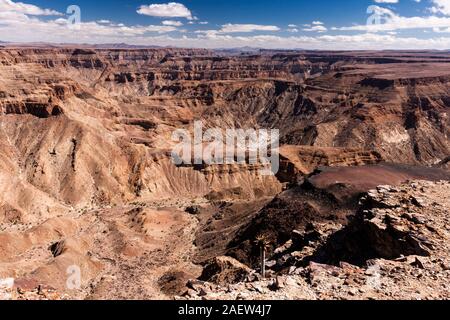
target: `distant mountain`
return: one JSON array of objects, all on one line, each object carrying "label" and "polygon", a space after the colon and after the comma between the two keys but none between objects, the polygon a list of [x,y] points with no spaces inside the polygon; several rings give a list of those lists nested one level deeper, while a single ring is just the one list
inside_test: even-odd
[{"label": "distant mountain", "polygon": [[164,48],[160,46],[148,45],[131,45],[124,43],[111,43],[107,44],[85,45],[93,48],[102,49],[153,49]]},{"label": "distant mountain", "polygon": [[222,48],[216,49],[214,50],[218,53],[231,54],[240,54],[247,53],[254,54],[258,53],[263,49],[261,48],[254,47],[244,46],[246,47],[227,48]]},{"label": "distant mountain", "polygon": [[48,48],[70,48],[75,47],[82,48],[87,47],[85,48],[102,49],[154,49],[163,48],[165,47],[155,46],[135,45],[131,45],[124,43],[119,43],[97,44],[91,44],[83,43],[79,44],[73,43],[74,44],[66,43],[57,43],[37,42],[17,43],[0,41],[0,45],[4,45],[16,47],[36,47],[43,48],[41,47]]}]

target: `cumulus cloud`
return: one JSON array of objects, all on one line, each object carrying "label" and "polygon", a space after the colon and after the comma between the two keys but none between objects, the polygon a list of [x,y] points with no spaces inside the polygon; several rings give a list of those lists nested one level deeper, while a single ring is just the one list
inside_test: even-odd
[{"label": "cumulus cloud", "polygon": [[280,29],[279,27],[270,25],[266,25],[246,24],[224,24],[219,32],[224,33],[246,33],[258,31],[279,31]]},{"label": "cumulus cloud", "polygon": [[41,15],[46,16],[50,16],[63,15],[55,10],[48,9],[44,9],[37,6],[31,4],[27,4],[20,2],[14,2],[10,0],[0,0],[0,12],[12,12],[21,14],[34,15],[38,16]]},{"label": "cumulus cloud", "polygon": [[178,27],[183,26],[183,23],[179,21],[169,20],[166,20],[162,21],[162,24],[166,26],[173,26]]},{"label": "cumulus cloud", "polygon": [[243,33],[252,33],[258,31],[262,31],[271,32],[280,31],[281,29],[276,26],[267,25],[245,24],[226,24],[221,26],[221,29],[215,30],[198,30],[193,33],[199,34],[210,35],[226,34]]},{"label": "cumulus cloud", "polygon": [[304,24],[303,27],[302,31],[309,32],[317,32],[322,33],[328,31],[328,30],[327,26],[326,28],[323,22],[319,21],[313,21],[312,23],[308,24]]},{"label": "cumulus cloud", "polygon": [[302,29],[303,31],[310,32],[324,32],[328,30],[326,27],[320,26],[314,26],[310,28],[306,28]]},{"label": "cumulus cloud", "polygon": [[[60,43],[106,43],[123,42],[139,45],[152,45],[186,47],[224,48],[229,47],[252,46],[267,48],[344,50],[409,49],[450,49],[450,37],[445,37],[444,32],[450,32],[450,17],[445,16],[445,3],[440,0],[431,0],[435,5],[439,4],[440,12],[428,17],[402,17],[389,9],[379,9],[390,18],[383,34],[373,32],[366,26],[353,26],[340,28],[344,34],[336,34],[339,28],[332,34],[323,34],[328,29],[322,21],[313,21],[306,26],[290,24],[283,35],[279,26],[251,24],[224,24],[216,30],[207,30],[192,32],[179,29],[182,24],[178,18],[191,19],[187,23],[195,21],[192,13],[181,10],[169,10],[165,7],[153,7],[148,12],[158,17],[167,16],[159,25],[128,25],[121,23],[114,23],[108,20],[89,21],[81,22],[79,30],[75,31],[67,27],[68,21],[65,17],[41,17],[53,15],[57,16],[56,11],[7,0],[0,0],[0,34],[1,40],[16,42],[31,42],[38,41]],[[399,36],[394,30],[411,28],[410,24],[430,30],[429,36],[425,38]],[[173,2],[160,6],[165,6],[177,3]],[[348,30],[352,30],[352,34],[348,34]],[[150,9],[150,4],[146,8]]]},{"label": "cumulus cloud", "polygon": [[[371,22],[369,17],[368,23],[363,25],[356,25],[345,27],[334,28],[334,30],[347,31],[365,31],[369,32],[390,31],[413,29],[423,29],[446,28],[450,28],[450,17],[446,17],[433,15],[421,17],[416,16],[414,17],[405,17],[401,16],[389,9],[377,6],[371,6],[369,11],[372,15],[374,21]],[[375,23],[376,19],[380,19],[381,23]],[[435,1],[448,1],[450,4],[450,0],[432,0]]]},{"label": "cumulus cloud", "polygon": [[246,36],[220,33],[215,30],[204,31],[191,34],[186,34],[180,37],[166,33],[177,30],[176,27],[160,25],[140,26],[128,26],[121,24],[100,24],[96,22],[83,22],[80,31],[75,31],[68,29],[64,18],[48,21],[43,21],[32,18],[26,18],[26,20],[19,21],[12,19],[12,23],[0,25],[0,32],[2,36],[2,40],[19,42],[38,41],[61,43],[103,43],[124,42],[139,45],[153,45],[183,47],[222,48],[228,47],[255,46],[266,48],[307,49],[345,50],[406,49],[446,49],[450,47],[450,37],[439,37],[423,39],[412,37],[399,37],[395,35],[382,35],[374,33],[363,33],[355,35],[334,35],[300,36],[256,35],[250,35]]},{"label": "cumulus cloud", "polygon": [[172,2],[165,4],[158,4],[142,5],[137,11],[137,13],[144,15],[156,17],[183,18],[186,18],[191,20],[194,19],[191,11],[183,4],[174,2]]},{"label": "cumulus cloud", "polygon": [[450,0],[432,0],[433,4],[433,6],[430,10],[434,13],[440,13],[446,15],[450,15]]},{"label": "cumulus cloud", "polygon": [[25,15],[14,13],[2,12],[0,15],[1,22],[0,27],[1,40],[15,42],[31,42],[40,41],[44,42],[87,43],[101,43],[115,41],[122,42],[126,39],[131,39],[138,36],[143,36],[154,33],[161,34],[176,31],[177,27],[160,25],[132,26],[128,26],[120,23],[116,24],[104,21],[100,22],[81,22],[78,29],[76,31],[70,28],[68,19],[60,18],[53,20],[41,20]]},{"label": "cumulus cloud", "polygon": [[207,33],[195,38],[188,38],[180,41],[178,45],[183,46],[206,47],[210,48],[225,47],[254,46],[266,48],[307,49],[340,50],[373,50],[390,49],[394,50],[407,49],[427,49],[431,48],[440,49],[445,49],[450,47],[450,38],[446,37],[441,37],[422,39],[414,37],[398,37],[395,35],[383,35],[372,33],[365,33],[354,35],[331,35],[309,36],[296,36],[284,37],[273,35],[235,36],[213,33]]},{"label": "cumulus cloud", "polygon": [[397,3],[400,1],[398,0],[375,0],[376,3],[387,3],[392,4]]}]

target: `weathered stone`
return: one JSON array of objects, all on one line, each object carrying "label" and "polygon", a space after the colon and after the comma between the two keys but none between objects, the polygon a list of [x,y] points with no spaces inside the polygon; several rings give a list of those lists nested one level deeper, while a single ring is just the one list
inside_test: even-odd
[{"label": "weathered stone", "polygon": [[286,283],[284,278],[280,277],[282,276],[277,276],[275,279],[274,283],[274,287],[277,291],[278,290],[285,288]]},{"label": "weathered stone", "polygon": [[200,212],[200,207],[196,206],[190,206],[186,208],[185,211],[190,214],[195,215],[199,214]]},{"label": "weathered stone", "polygon": [[413,266],[417,267],[421,269],[425,269],[425,263],[424,259],[417,257],[415,257],[414,261],[410,264]]},{"label": "weathered stone", "polygon": [[204,268],[202,274],[199,279],[205,281],[207,281],[222,285],[224,285],[241,282],[245,281],[246,278],[253,273],[253,270],[236,260],[230,257],[217,257],[208,262]]}]

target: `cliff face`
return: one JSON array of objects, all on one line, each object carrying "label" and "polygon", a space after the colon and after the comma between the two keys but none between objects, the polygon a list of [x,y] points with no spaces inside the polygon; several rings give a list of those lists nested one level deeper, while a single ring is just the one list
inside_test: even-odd
[{"label": "cliff face", "polygon": [[[431,165],[443,161],[449,154],[449,120],[448,116],[450,71],[447,56],[393,54],[384,57],[379,54],[281,53],[264,52],[259,55],[226,56],[205,50],[112,50],[70,49],[50,50],[2,50],[0,61],[6,67],[31,66],[74,79],[83,87],[78,96],[92,95],[102,101],[108,96],[120,104],[142,105],[141,115],[150,108],[157,112],[156,118],[184,123],[201,117],[213,124],[280,128],[283,143],[327,147],[345,147],[376,150],[387,160]],[[36,114],[51,114],[38,106]],[[13,105],[9,109],[30,109]],[[103,94],[90,94],[89,89]],[[126,110],[120,106],[119,115]]]},{"label": "cliff face", "polygon": [[318,167],[330,167],[361,166],[375,164],[383,160],[380,154],[374,151],[365,151],[358,149],[334,148],[324,148],[305,146],[299,146],[285,145],[280,148],[280,171],[277,176],[280,181],[294,183],[298,182],[301,178],[313,173]]},{"label": "cliff face", "polygon": [[[226,171],[216,167],[201,171],[172,166],[168,155],[173,143],[170,138],[175,129],[192,129],[192,121],[202,119],[206,127],[275,128],[280,130],[282,144],[306,146],[282,159],[282,176],[293,162],[296,170],[305,175],[321,165],[373,163],[382,159],[395,162],[432,165],[443,163],[450,153],[449,127],[450,77],[449,57],[398,54],[382,57],[377,54],[298,53],[262,52],[257,55],[228,56],[207,50],[173,49],[119,50],[121,49],[0,49],[0,109],[2,134],[6,137],[5,152],[11,152],[12,166],[24,177],[24,182],[66,203],[87,205],[91,203],[128,200],[141,197],[169,197],[174,194],[203,196],[212,192],[226,192],[239,187],[247,198],[261,193],[274,194],[282,187],[275,178],[257,177],[257,173],[247,169]],[[336,155],[324,155],[323,150],[334,146]]]}]

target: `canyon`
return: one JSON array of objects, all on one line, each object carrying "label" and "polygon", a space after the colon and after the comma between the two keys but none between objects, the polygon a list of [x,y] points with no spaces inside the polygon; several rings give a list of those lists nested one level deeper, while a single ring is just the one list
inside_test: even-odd
[{"label": "canyon", "polygon": [[[427,51],[344,52],[263,50],[256,52],[166,48],[144,49],[74,47],[3,46],[0,50],[0,261],[0,279],[15,278],[11,294],[17,299],[154,299],[238,298],[249,299],[447,298],[444,284],[450,279],[447,247],[450,139],[450,53]],[[171,138],[175,130],[193,131],[193,122],[201,120],[205,128],[278,129],[280,133],[280,170],[274,175],[261,175],[259,164],[240,163],[230,164],[174,165],[170,154],[177,142]],[[366,281],[374,264],[380,270],[386,293],[358,291],[358,281]],[[263,234],[267,241],[268,279],[259,277],[259,248],[254,241]],[[68,286],[74,266],[79,276],[78,286]],[[426,289],[414,277],[419,271],[426,280]],[[392,289],[394,285],[409,289],[401,293]],[[394,276],[385,270],[397,268]]]}]

